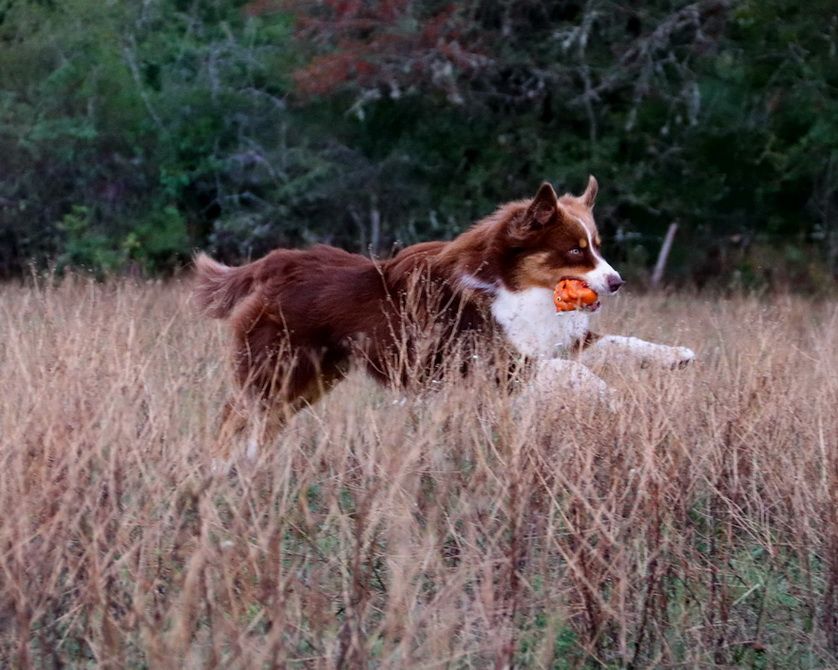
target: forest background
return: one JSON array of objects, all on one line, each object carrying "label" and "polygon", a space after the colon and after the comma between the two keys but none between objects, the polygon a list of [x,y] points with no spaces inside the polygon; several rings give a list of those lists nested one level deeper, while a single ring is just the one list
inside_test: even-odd
[{"label": "forest background", "polygon": [[545,178],[562,190],[579,191],[592,172],[602,184],[597,214],[609,256],[633,281],[646,282],[668,226],[679,224],[666,280],[683,285],[755,288],[790,282],[807,290],[833,286],[838,270],[838,7],[833,0],[700,0],[696,2],[599,0],[368,0],[278,1],[204,0],[0,0],[0,278],[25,275],[31,267],[83,268],[99,275],[119,273],[147,276],[171,274],[186,265],[194,248],[207,249],[229,263],[256,257],[277,246],[325,242],[380,256],[422,239],[451,237],[503,201],[531,195]]}]

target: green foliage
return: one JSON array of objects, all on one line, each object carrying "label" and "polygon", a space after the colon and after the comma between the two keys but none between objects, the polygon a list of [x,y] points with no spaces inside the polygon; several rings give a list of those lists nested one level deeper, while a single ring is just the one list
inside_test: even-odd
[{"label": "green foliage", "polygon": [[282,48],[290,33],[286,17],[245,20],[238,3],[205,1],[188,4],[166,0],[134,4],[72,0],[59,4],[26,1],[7,3],[0,24],[0,147],[7,159],[8,175],[0,188],[0,238],[15,252],[3,258],[2,274],[17,272],[28,259],[90,268],[98,274],[139,267],[152,274],[168,270],[187,260],[191,248],[205,243],[214,222],[240,208],[227,203],[242,198],[245,164],[243,154],[251,136],[275,129],[269,124],[284,107],[281,84],[268,81],[267,70],[283,60]]},{"label": "green foliage", "polygon": [[833,2],[794,3],[788,0],[682,3],[528,2],[405,3],[395,10],[376,3],[296,4],[245,3],[240,0],[153,0],[141,3],[0,1],[0,147],[6,168],[0,186],[0,274],[15,274],[29,261],[89,266],[100,273],[141,267],[147,273],[166,272],[186,260],[193,247],[207,247],[232,262],[258,255],[273,247],[324,241],[374,253],[430,237],[449,237],[505,200],[529,195],[544,178],[576,191],[593,172],[603,185],[597,214],[614,260],[636,278],[646,275],[669,223],[680,222],[669,276],[703,283],[713,276],[757,285],[789,277],[816,285],[838,272],[838,15]]},{"label": "green foliage", "polygon": [[58,230],[64,234],[63,252],[58,259],[59,268],[72,266],[93,271],[97,274],[101,274],[114,271],[120,267],[124,260],[124,255],[106,235],[92,230],[90,211],[87,207],[76,205],[65,215],[57,226]]},{"label": "green foliage", "polygon": [[149,216],[139,221],[133,229],[125,238],[122,245],[129,256],[139,262],[147,273],[161,273],[183,259],[182,254],[189,245],[188,233],[182,214],[172,205],[152,210]]}]

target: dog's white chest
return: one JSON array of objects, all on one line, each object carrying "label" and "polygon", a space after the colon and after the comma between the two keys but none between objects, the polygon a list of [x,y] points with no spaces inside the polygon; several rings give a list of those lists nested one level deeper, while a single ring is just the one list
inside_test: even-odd
[{"label": "dog's white chest", "polygon": [[551,290],[543,288],[532,288],[515,292],[502,288],[497,291],[491,307],[492,314],[497,323],[501,326],[506,337],[520,354],[537,358],[547,358],[556,357],[588,333],[589,315],[579,311],[556,313]]}]

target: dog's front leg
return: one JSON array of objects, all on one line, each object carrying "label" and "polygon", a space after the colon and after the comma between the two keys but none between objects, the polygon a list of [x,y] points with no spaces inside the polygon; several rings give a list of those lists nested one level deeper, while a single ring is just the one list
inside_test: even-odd
[{"label": "dog's front leg", "polygon": [[575,396],[603,403],[613,410],[617,407],[617,401],[614,391],[598,376],[583,364],[575,361],[557,358],[541,359],[535,362],[534,374],[521,393],[521,399],[534,398],[539,402],[548,397],[564,397]]},{"label": "dog's front leg", "polygon": [[583,350],[580,354],[579,360],[586,364],[614,362],[633,360],[645,365],[656,365],[668,368],[684,367],[695,359],[695,353],[687,347],[668,346],[645,341],[636,337],[608,335],[599,337]]}]

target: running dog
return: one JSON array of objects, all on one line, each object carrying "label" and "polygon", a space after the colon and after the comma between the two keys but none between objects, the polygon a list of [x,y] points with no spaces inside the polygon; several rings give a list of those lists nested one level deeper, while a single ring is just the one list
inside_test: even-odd
[{"label": "running dog", "polygon": [[355,360],[379,381],[408,387],[451,372],[453,359],[457,374],[467,373],[470,362],[499,342],[520,359],[530,361],[535,369],[533,384],[542,389],[570,386],[601,397],[608,393],[607,385],[584,364],[598,357],[629,357],[669,367],[681,367],[695,358],[691,349],[650,343],[631,337],[597,335],[589,331],[590,313],[600,308],[600,300],[577,311],[555,313],[552,290],[562,278],[580,279],[601,297],[616,293],[625,282],[603,256],[593,211],[598,185],[592,175],[583,194],[558,196],[549,183],[542,184],[534,198],[508,202],[451,241],[430,241],[407,247],[392,258],[379,261],[321,244],[305,250],[277,249],[258,260],[239,267],[226,266],[201,253],[195,259],[197,303],[209,317],[228,319],[232,330],[236,378],[246,402],[229,402],[224,412],[222,442],[229,443],[230,430],[241,431],[256,406],[261,417],[259,433],[251,436],[248,452],[275,435],[291,413],[317,399],[343,377]]}]

